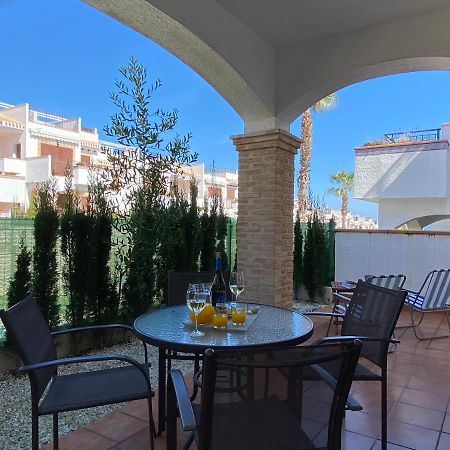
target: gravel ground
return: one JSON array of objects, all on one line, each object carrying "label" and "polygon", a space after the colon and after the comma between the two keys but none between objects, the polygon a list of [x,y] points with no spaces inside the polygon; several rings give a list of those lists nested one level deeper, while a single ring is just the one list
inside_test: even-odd
[{"label": "gravel ground", "polygon": [[[17,375],[10,373],[0,373],[0,394],[1,398],[0,407],[0,449],[14,450],[30,448],[31,438],[30,386],[27,375]],[[94,420],[122,406],[122,404],[117,404],[59,414],[59,435],[69,432]],[[112,353],[125,354],[143,362],[143,348],[141,342],[133,339],[126,343],[116,345],[104,350],[105,353]],[[117,363],[92,363],[90,364],[81,364],[70,367],[65,365],[59,369],[61,374],[73,373],[77,371],[92,370],[117,365]],[[52,430],[52,421],[51,416],[43,416],[39,419],[40,429],[40,442],[42,446],[51,440]],[[157,349],[148,345],[149,359],[152,365],[151,376],[152,388],[156,390],[158,385],[157,374]],[[323,306],[314,303],[300,302],[295,301],[294,310],[306,312],[318,310]],[[184,372],[189,372],[192,368],[192,362],[173,361],[173,366],[180,369]],[[89,354],[95,354],[102,353],[98,349]]]},{"label": "gravel ground", "polygon": [[[23,375],[18,376],[11,373],[0,373],[0,393],[1,397],[0,408],[0,449],[10,450],[29,449],[31,441],[31,397],[28,377]],[[59,414],[59,435],[64,434],[90,422],[124,405],[117,404]],[[143,362],[143,347],[141,342],[133,339],[129,342],[113,346],[103,350],[104,353],[110,353],[125,354]],[[59,368],[60,374],[65,374],[114,366],[118,363],[102,363],[80,364],[71,367],[67,366]],[[39,421],[40,429],[40,444],[43,445],[52,439],[52,419],[50,415],[40,417]],[[151,376],[152,388],[156,389],[158,385],[157,374],[157,362],[158,354],[156,348],[148,346],[149,354],[149,360],[152,365]],[[173,366],[185,372],[191,370],[190,362],[173,361]],[[103,352],[97,349],[89,354],[98,354]]]}]

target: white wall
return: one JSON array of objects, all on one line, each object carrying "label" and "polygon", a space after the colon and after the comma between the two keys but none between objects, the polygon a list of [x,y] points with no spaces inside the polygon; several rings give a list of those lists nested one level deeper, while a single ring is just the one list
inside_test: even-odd
[{"label": "white wall", "polygon": [[24,179],[20,177],[8,176],[0,176],[0,202],[5,203],[17,203],[24,204],[26,200],[27,194]]},{"label": "white wall", "polygon": [[26,175],[26,183],[39,183],[47,181],[51,175],[51,156],[44,156],[42,157],[28,158],[26,161],[27,166]]},{"label": "white wall", "polygon": [[440,198],[447,197],[448,162],[449,146],[448,142],[436,141],[437,142],[402,145],[359,148],[355,149],[355,183],[354,194],[355,198],[377,201],[381,199]]},{"label": "white wall", "polygon": [[409,232],[374,230],[355,231],[347,230],[337,230],[335,248],[336,280],[353,280],[364,279],[364,275],[396,274],[403,273],[407,278],[405,286],[410,289],[419,289],[427,273],[434,269],[450,268],[450,232],[427,232],[423,231]]},{"label": "white wall", "polygon": [[12,158],[0,158],[0,172],[14,173],[20,176],[25,177],[26,169],[26,164],[25,160],[18,159]]}]

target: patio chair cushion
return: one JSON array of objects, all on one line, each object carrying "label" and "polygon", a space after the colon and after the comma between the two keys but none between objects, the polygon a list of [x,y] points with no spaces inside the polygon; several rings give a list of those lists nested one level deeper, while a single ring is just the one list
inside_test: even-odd
[{"label": "patio chair cushion", "polygon": [[[48,389],[47,393],[39,406],[39,414],[48,414],[54,412],[61,412],[84,408],[133,400],[147,397],[148,388],[142,373],[135,366],[125,366],[68,375],[59,375],[53,380]],[[150,366],[145,363],[144,368],[148,371]]]},{"label": "patio chair cushion", "polygon": [[[213,412],[213,428],[211,450],[247,450],[252,447],[261,450],[290,450],[294,448],[312,448],[317,449],[300,427],[297,421],[283,402],[276,396],[271,396],[267,398],[251,401],[220,404],[215,405]],[[199,405],[193,404],[194,412],[199,422],[200,418]]]}]

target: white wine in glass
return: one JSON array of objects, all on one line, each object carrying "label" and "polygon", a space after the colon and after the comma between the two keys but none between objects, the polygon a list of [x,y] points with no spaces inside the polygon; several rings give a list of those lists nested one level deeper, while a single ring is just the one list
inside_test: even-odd
[{"label": "white wine in glass", "polygon": [[230,281],[229,283],[230,289],[234,295],[237,302],[239,296],[242,292],[244,289],[244,277],[243,272],[231,272],[230,275]]},{"label": "white wine in glass", "polygon": [[194,313],[195,319],[195,330],[188,334],[191,336],[196,337],[204,336],[204,333],[198,330],[198,316],[206,306],[208,298],[210,294],[209,291],[207,292],[203,285],[195,285],[189,285],[186,297],[186,303],[189,309]]}]

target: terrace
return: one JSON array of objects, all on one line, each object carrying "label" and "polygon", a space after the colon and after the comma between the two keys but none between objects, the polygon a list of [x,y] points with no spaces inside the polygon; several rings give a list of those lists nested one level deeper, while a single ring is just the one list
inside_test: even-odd
[{"label": "terrace", "polygon": [[[450,339],[427,341],[418,341],[410,330],[403,330],[398,337],[401,341],[396,351],[389,355],[388,410],[389,450],[419,449],[424,450],[447,450],[450,446],[450,387],[446,380],[450,375]],[[82,448],[86,450],[101,450],[105,449],[135,450],[148,449],[148,421],[145,400],[130,402],[124,407],[61,437],[60,445],[63,450],[73,450]],[[354,382],[352,389],[356,398],[365,406],[362,412],[347,412],[344,424],[343,443],[342,450],[380,450],[379,434],[380,430],[380,383]],[[446,327],[443,315],[431,314],[425,320],[426,331],[431,333]],[[315,335],[322,336],[328,321],[315,321]],[[160,450],[165,449],[165,434],[155,439],[155,449]],[[180,429],[178,443],[181,450],[186,436]],[[406,311],[400,319],[399,325],[405,324],[407,320]],[[41,450],[51,450],[52,446],[48,443]],[[157,412],[157,397],[153,403]]]},{"label": "terrace", "polygon": [[[264,300],[271,304],[290,307],[292,303],[292,224],[294,157],[302,142],[289,132],[290,124],[308,107],[328,94],[350,84],[382,75],[419,70],[450,70],[450,47],[448,43],[448,28],[450,9],[446,0],[404,0],[393,3],[386,0],[375,2],[350,0],[341,2],[288,1],[282,8],[275,2],[257,0],[184,2],[151,0],[143,1],[85,0],[90,4],[158,42],[189,65],[209,82],[233,107],[243,119],[245,133],[231,137],[239,153],[240,199],[238,238],[239,252],[239,268],[249,274],[246,289],[252,300]],[[445,381],[450,373],[449,339],[427,343],[417,342],[407,330],[399,336],[402,341],[395,353],[390,355],[389,419],[391,448],[397,450],[404,448],[444,450],[450,446],[448,406],[450,391]],[[140,413],[141,403],[135,403],[61,439],[64,448],[74,448],[138,448],[147,444],[140,440],[147,424]],[[379,427],[378,388],[355,383],[354,387],[365,407],[364,412],[348,413],[345,422],[344,449],[379,449],[378,433]],[[444,163],[431,166],[430,177],[444,182]],[[442,317],[437,316],[426,323],[430,331],[442,327]],[[441,191],[428,193],[434,197],[443,197]],[[164,449],[164,441],[159,438],[156,444]],[[317,330],[325,325],[317,324]]]}]

